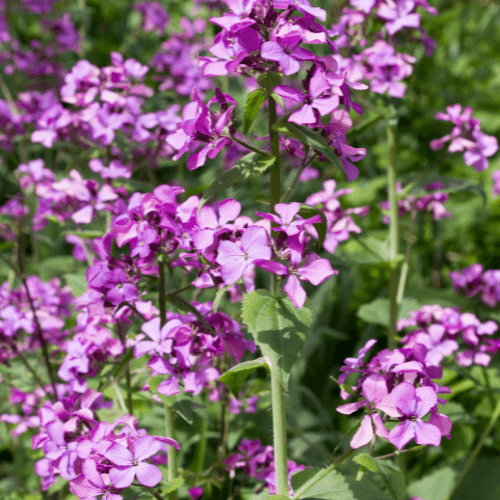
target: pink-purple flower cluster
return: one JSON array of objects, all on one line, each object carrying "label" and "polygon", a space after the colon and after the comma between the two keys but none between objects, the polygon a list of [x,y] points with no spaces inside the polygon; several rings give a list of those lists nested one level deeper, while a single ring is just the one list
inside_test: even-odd
[{"label": "pink-purple flower cluster", "polygon": [[493,136],[489,136],[483,133],[480,128],[480,120],[472,117],[472,108],[468,107],[463,110],[460,104],[446,107],[446,113],[440,112],[436,114],[436,119],[452,122],[453,126],[451,133],[446,135],[439,139],[432,140],[430,144],[431,149],[436,150],[442,149],[449,141],[447,150],[451,153],[464,151],[464,162],[469,166],[473,166],[475,170],[482,171],[488,168],[488,162],[487,158],[492,156],[498,151],[498,140]]},{"label": "pink-purple flower cluster", "polygon": [[[400,450],[414,438],[417,444],[439,446],[442,435],[450,439],[451,421],[447,416],[438,413],[437,401],[444,403],[444,399],[438,399],[438,394],[449,392],[448,388],[438,386],[434,380],[442,378],[442,368],[430,363],[427,359],[428,350],[424,343],[393,350],[383,349],[367,363],[363,359],[370,348],[375,344],[377,340],[370,340],[359,352],[357,358],[346,358],[338,380],[341,388],[351,373],[360,374],[356,386],[341,391],[342,398],[346,399],[355,394],[359,401],[338,406],[337,411],[349,415],[362,408],[368,413],[363,419],[359,428],[351,440],[351,447],[355,449],[370,443],[377,436],[387,440]],[[386,426],[388,422],[399,422],[389,431]],[[431,413],[429,422],[422,418]]]},{"label": "pink-purple flower cluster", "polygon": [[[159,318],[155,318],[142,325],[142,331],[145,335],[138,337],[134,347],[134,358],[139,358],[146,354],[149,356],[148,366],[153,374],[166,376],[158,386],[158,393],[169,396],[180,393],[181,382],[185,392],[198,394],[221,375],[215,366],[217,359],[227,353],[237,362],[241,360],[246,350],[255,352],[257,346],[251,341],[245,340],[238,323],[223,313],[212,311],[213,304],[195,304],[204,318],[203,324],[193,313],[186,315],[167,313],[167,323],[161,327]],[[144,340],[146,335],[149,340]]]},{"label": "pink-purple flower cluster", "polygon": [[428,305],[410,313],[410,319],[403,319],[398,322],[398,330],[410,329],[401,340],[405,349],[420,349],[427,365],[436,367],[440,365],[444,357],[452,355],[460,366],[469,366],[473,364],[488,366],[491,360],[491,356],[497,354],[500,350],[500,339],[492,337],[498,329],[498,324],[491,320],[483,323],[472,313],[460,313],[457,308],[444,308],[438,305]]},{"label": "pink-purple flower cluster", "polygon": [[102,394],[90,389],[81,395],[64,396],[54,403],[45,403],[38,411],[40,430],[32,439],[33,449],[42,449],[45,456],[36,463],[35,470],[42,479],[42,489],[46,490],[60,476],[70,482],[70,490],[80,499],[92,498],[104,494],[107,499],[120,500],[122,491],[132,485],[135,479],[141,485],[152,487],[157,485],[162,479],[162,474],[158,466],[146,462],[154,455],[166,452],[168,445],[180,449],[178,443],[171,438],[147,435],[146,430],[139,428],[137,419],[131,415],[125,415],[112,423],[100,422],[94,412],[107,404],[102,401]]},{"label": "pink-purple flower cluster", "polygon": [[[323,190],[312,194],[306,199],[306,204],[320,208],[326,216],[327,224],[327,230],[323,248],[333,255],[339,243],[348,239],[351,233],[360,234],[361,230],[353,220],[352,215],[363,217],[369,214],[369,206],[343,209],[338,198],[341,196],[352,193],[352,189],[347,188],[336,190],[337,186],[335,180],[328,180],[323,183]],[[316,238],[317,236],[314,226],[311,225],[307,228]]]},{"label": "pink-purple flower cluster", "polygon": [[[55,278],[48,282],[42,282],[38,276],[28,276],[26,280],[29,296],[23,284],[16,289],[11,288],[8,282],[4,282],[0,288],[0,338],[2,346],[0,353],[0,362],[7,363],[19,353],[28,352],[33,352],[40,348],[40,337],[36,335],[37,327],[37,320],[42,331],[44,340],[53,344],[58,344],[70,333],[65,328],[66,319],[70,317],[72,313],[71,309],[74,304],[74,299],[69,287],[61,285],[60,279]],[[36,320],[30,302],[30,298],[36,313]]]},{"label": "pink-purple flower cluster", "polygon": [[[182,96],[190,96],[195,88],[200,94],[212,88],[213,84],[210,79],[204,76],[198,60],[200,53],[206,50],[208,46],[208,42],[206,38],[206,22],[202,19],[196,19],[192,22],[183,17],[178,23],[182,31],[178,33],[171,33],[169,39],[162,43],[160,51],[155,54],[151,61],[151,66],[155,68],[157,74],[153,77],[160,82],[159,91],[163,92],[171,90]],[[155,17],[155,23],[159,18]]]},{"label": "pink-purple flower cluster", "polygon": [[[444,204],[449,198],[448,193],[438,191],[444,188],[444,184],[440,182],[435,182],[426,186],[426,191],[432,191],[430,194],[421,196],[409,196],[398,201],[398,216],[402,217],[408,214],[420,212],[424,213],[428,212],[432,213],[433,219],[437,221],[443,218],[447,218],[451,216],[450,212],[446,208]],[[385,211],[383,217],[383,221],[386,225],[391,221],[388,212],[391,206],[389,201],[380,202],[381,209]],[[396,192],[400,194],[403,190],[400,182],[396,182]]]},{"label": "pink-purple flower cluster", "polygon": [[[420,8],[433,15],[437,15],[437,10],[428,4],[427,0],[350,0],[350,7],[344,7],[338,24],[332,26],[332,31],[337,35],[336,44],[340,47],[353,47],[357,45],[364,46],[368,43],[365,34],[369,23],[376,21],[383,23],[383,28],[374,35],[379,39],[387,37],[392,45],[397,45],[402,38],[423,42],[427,55],[431,55],[435,47],[435,41],[429,37],[425,30],[421,25],[421,14],[415,9]],[[420,33],[420,39],[413,38],[413,32],[418,29]],[[398,37],[393,36],[399,33]]]},{"label": "pink-purple flower cluster", "polygon": [[[223,461],[232,478],[239,468],[245,475],[258,481],[264,481],[265,484],[254,493],[258,494],[266,485],[271,495],[276,494],[276,483],[274,463],[274,451],[272,446],[263,446],[258,439],[254,440],[249,440],[244,438],[239,445],[237,453],[231,455]],[[288,460],[288,468],[289,490],[290,496],[294,495],[290,481],[293,474],[305,469],[305,465],[297,465],[294,461]]]},{"label": "pink-purple flower cluster", "polygon": [[490,307],[495,307],[500,301],[500,270],[490,270],[484,271],[483,266],[479,264],[474,264],[460,271],[454,271],[450,272],[450,276],[454,289],[458,292],[466,294],[470,298],[481,295],[481,301]]}]

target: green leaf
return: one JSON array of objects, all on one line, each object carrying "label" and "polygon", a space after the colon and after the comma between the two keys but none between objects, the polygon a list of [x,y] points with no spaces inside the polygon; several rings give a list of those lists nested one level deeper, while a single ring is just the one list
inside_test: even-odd
[{"label": "green leaf", "polygon": [[327,227],[327,222],[325,214],[322,210],[316,207],[305,204],[301,204],[298,214],[305,219],[320,215],[321,219],[321,222],[313,224],[318,234],[320,246],[323,246],[326,237]]},{"label": "green leaf", "polygon": [[294,474],[291,479],[292,490],[296,491],[303,485],[312,478],[319,472],[323,469],[315,467],[311,469],[307,468]]},{"label": "green leaf", "polygon": [[290,500],[288,496],[280,495],[272,495],[266,498],[268,499],[265,500]]},{"label": "green leaf", "polygon": [[130,347],[121,361],[112,374],[112,378],[115,379],[118,377],[125,365],[133,359],[133,354],[134,348]]},{"label": "green leaf", "polygon": [[353,457],[353,461],[372,472],[377,474],[381,474],[385,484],[392,497],[396,500],[405,500],[406,496],[405,489],[405,483],[403,475],[399,469],[390,462],[376,459],[366,453],[362,453]]},{"label": "green leaf", "polygon": [[[409,495],[420,496],[434,500],[446,500],[455,482],[458,473],[450,467],[446,467],[434,471],[430,474],[415,482],[409,485],[408,490]],[[479,496],[475,497],[469,497],[472,498],[482,498]]]},{"label": "green leaf", "polygon": [[161,495],[165,495],[177,490],[178,489],[183,486],[184,482],[184,478],[182,477],[177,477],[171,481],[164,483],[166,482],[161,482]]},{"label": "green leaf", "polygon": [[236,398],[238,398],[239,393],[242,383],[255,371],[259,368],[264,367],[269,368],[265,359],[262,357],[255,360],[243,362],[233,367],[220,376],[218,380],[227,385]]},{"label": "green leaf", "polygon": [[[382,298],[378,298],[367,304],[362,305],[358,310],[357,317],[368,323],[375,324],[380,324],[385,326],[389,326],[390,310],[390,303],[389,299]],[[410,311],[417,311],[421,306],[419,302],[412,298],[405,298],[403,301],[398,311],[398,319],[408,318]]]},{"label": "green leaf", "polygon": [[381,468],[376,459],[366,453],[362,453],[353,457],[353,461],[364,467],[372,472],[376,473],[381,472]]},{"label": "green leaf", "polygon": [[388,265],[395,264],[404,258],[401,254],[396,261],[392,262],[390,258],[389,247],[389,243],[387,240],[383,241],[371,236],[362,236],[364,237],[354,238],[345,243],[342,247],[335,255],[351,264],[364,265]]},{"label": "green leaf", "polygon": [[388,496],[370,484],[368,485],[361,481],[357,481],[353,478],[345,476],[337,471],[333,471],[306,491],[304,499],[331,500],[389,500]]},{"label": "green leaf", "polygon": [[243,123],[243,134],[246,136],[256,116],[262,105],[265,101],[267,96],[265,92],[262,88],[258,88],[250,93],[247,97],[244,110]]},{"label": "green leaf", "polygon": [[71,289],[74,296],[78,297],[84,294],[87,289],[87,281],[84,275],[70,274],[64,274],[63,277],[67,284]]},{"label": "green leaf", "polygon": [[273,92],[274,88],[282,83],[282,75],[279,73],[273,72],[269,72],[261,75],[257,78],[257,82],[263,87],[265,91],[269,94]]},{"label": "green leaf", "polygon": [[308,128],[287,122],[278,121],[274,126],[275,130],[280,133],[296,138],[301,142],[308,145],[313,149],[317,151],[327,158],[332,164],[339,168],[341,172],[345,172],[338,157],[336,156],[334,148],[322,137],[320,133],[314,131]]},{"label": "green leaf", "polygon": [[222,191],[229,187],[250,177],[260,175],[268,169],[273,164],[275,160],[274,156],[264,153],[260,155],[256,153],[250,153],[242,158],[234,167],[221,173],[209,188],[205,192],[202,197],[198,209],[198,214],[202,207],[209,201],[218,195]]},{"label": "green leaf", "polygon": [[299,355],[311,322],[311,311],[307,305],[298,311],[287,296],[283,294],[278,297],[273,296],[265,290],[255,290],[244,297],[242,311],[243,320],[253,335],[255,341],[270,364],[272,369],[276,370],[278,378],[286,390],[291,370]]}]

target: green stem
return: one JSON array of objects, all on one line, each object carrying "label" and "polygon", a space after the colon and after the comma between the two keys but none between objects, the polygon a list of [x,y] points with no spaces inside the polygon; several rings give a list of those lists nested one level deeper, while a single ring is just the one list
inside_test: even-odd
[{"label": "green stem", "polygon": [[[174,447],[168,446],[167,454],[168,458],[168,480],[171,481],[175,479],[177,474],[176,451]],[[174,417],[175,413],[170,407],[166,407],[166,420],[167,436],[173,439],[175,434],[174,421]],[[177,497],[177,492],[170,493],[170,499],[175,500]]]},{"label": "green stem", "polygon": [[164,500],[162,496],[154,489],[146,486],[144,486],[145,489],[150,492],[151,495],[157,500]]},{"label": "green stem", "polygon": [[[159,284],[158,288],[159,298],[160,320],[161,328],[165,325],[167,321],[166,313],[165,272],[165,265],[162,259],[164,255],[161,255],[158,265],[159,269]],[[167,449],[168,467],[168,480],[171,481],[176,477],[177,472],[176,451],[174,447],[168,445]],[[166,433],[168,437],[175,439],[174,417],[175,413],[170,407],[165,406],[166,418]],[[170,500],[177,500],[177,490],[169,494]]]},{"label": "green stem", "polygon": [[273,422],[274,444],[274,457],[276,476],[276,483],[277,495],[283,495],[288,498],[289,492],[288,482],[287,461],[286,428],[283,388],[276,372],[276,367],[271,367],[271,374],[272,404]]},{"label": "green stem", "polygon": [[271,212],[273,212],[276,204],[280,202],[281,187],[280,172],[280,157],[279,134],[274,130],[273,126],[277,120],[277,105],[275,99],[270,95],[268,95],[269,119],[269,130],[271,153],[276,158],[270,169],[271,185],[271,193],[270,204]]},{"label": "green stem", "polygon": [[[288,479],[285,408],[283,390],[277,371],[278,366],[271,366],[271,380],[272,402],[273,425],[274,441],[274,455],[277,495],[284,495],[287,499],[289,494]],[[271,153],[276,158],[270,169],[270,181],[271,185],[270,194],[270,210],[274,213],[275,205],[280,202],[281,192],[280,167],[280,155],[279,136],[273,127],[277,120],[277,104],[269,91],[268,94],[269,122],[268,120]],[[275,275],[272,275],[271,284],[271,293],[277,296],[278,288],[278,283]]]},{"label": "green stem", "polygon": [[387,127],[387,135],[389,151],[388,182],[388,186],[390,209],[390,218],[389,237],[390,241],[389,256],[391,263],[391,269],[389,279],[390,319],[388,333],[388,348],[393,350],[396,346],[398,307],[397,299],[398,287],[398,267],[396,263],[398,255],[398,245],[399,241],[398,226],[399,222],[398,211],[398,202],[396,188],[396,165],[395,142],[395,135],[392,123],[389,121]]},{"label": "green stem", "polygon": [[299,488],[294,494],[293,499],[295,500],[300,498],[310,489],[325,477],[333,471],[353,454],[357,451],[353,449],[350,449],[335,462],[321,472],[317,474]]},{"label": "green stem", "polygon": [[299,180],[302,173],[305,169],[305,168],[311,164],[313,160],[317,157],[317,153],[315,153],[307,162],[305,156],[304,161],[300,167],[290,185],[286,191],[283,195],[280,202],[284,203],[288,198]]},{"label": "green stem", "polygon": [[453,489],[450,493],[446,498],[446,500],[451,500],[458,490],[461,484],[467,475],[474,462],[482,448],[486,439],[489,435],[497,421],[500,416],[500,400],[499,400],[491,416],[490,420],[481,437],[475,447],[472,453],[469,457],[457,480]]},{"label": "green stem", "polygon": [[231,139],[244,147],[249,150],[261,156],[265,156],[267,154],[263,151],[259,150],[256,148],[247,143],[246,142],[235,137],[231,137]]},{"label": "green stem", "polygon": [[486,367],[482,366],[481,367],[485,381],[486,390],[487,390],[488,397],[490,401],[492,411],[494,411],[495,407],[495,399],[490,381],[490,380]]},{"label": "green stem", "polygon": [[415,236],[413,234],[417,216],[417,211],[412,211],[410,218],[410,226],[406,238],[407,243],[405,255],[405,259],[402,266],[398,285],[397,296],[396,302],[397,300],[398,307],[401,306],[404,296],[404,292],[406,284],[409,268],[412,247],[416,240]]}]

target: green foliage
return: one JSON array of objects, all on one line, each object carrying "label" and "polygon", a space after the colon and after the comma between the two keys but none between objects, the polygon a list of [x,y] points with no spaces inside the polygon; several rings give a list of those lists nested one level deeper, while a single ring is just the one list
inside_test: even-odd
[{"label": "green foliage", "polygon": [[227,385],[235,397],[238,398],[241,386],[246,379],[259,368],[270,368],[264,358],[258,358],[258,359],[240,363],[230,369],[220,376],[218,380]]},{"label": "green foliage", "polygon": [[205,204],[226,189],[250,177],[258,176],[267,170],[274,162],[274,157],[265,153],[260,154],[254,153],[250,153],[244,157],[233,167],[229,170],[222,172],[211,186],[206,190],[201,199],[198,210],[200,211],[204,204]]},{"label": "green foliage", "polygon": [[249,93],[245,105],[243,120],[243,133],[246,137],[251,126],[267,97],[265,92],[261,87]]},{"label": "green foliage", "polygon": [[292,368],[302,349],[311,321],[311,313],[307,305],[298,311],[285,294],[275,297],[265,290],[255,290],[244,297],[242,309],[242,317],[271,368],[277,370],[278,378],[286,390]]}]

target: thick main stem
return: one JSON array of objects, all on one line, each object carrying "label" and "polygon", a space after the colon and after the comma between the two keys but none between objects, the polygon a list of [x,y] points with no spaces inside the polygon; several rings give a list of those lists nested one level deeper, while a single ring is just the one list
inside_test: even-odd
[{"label": "thick main stem", "polygon": [[[282,495],[288,497],[289,492],[288,483],[287,456],[286,430],[285,411],[283,388],[279,379],[276,366],[271,366],[272,411],[273,415],[274,455],[277,495]],[[271,212],[273,212],[276,204],[280,202],[281,190],[280,167],[280,155],[279,136],[273,127],[277,120],[277,107],[275,99],[268,93],[269,115],[269,129],[270,145],[271,153],[276,158],[270,170],[271,191],[270,189],[270,204]],[[278,292],[277,278],[272,274],[271,287],[271,293],[276,296]]]},{"label": "thick main stem", "polygon": [[387,128],[387,134],[389,153],[388,178],[388,189],[390,208],[390,216],[389,237],[390,241],[389,256],[391,263],[391,269],[389,279],[390,314],[388,334],[388,348],[393,350],[396,346],[398,307],[397,297],[398,289],[398,266],[396,262],[398,257],[399,245],[399,241],[398,226],[399,222],[398,215],[398,201],[396,189],[396,168],[395,135],[393,126],[389,121]]},{"label": "thick main stem", "polygon": [[277,495],[283,495],[288,498],[289,491],[288,484],[287,457],[286,434],[285,408],[284,401],[283,388],[276,372],[275,366],[271,368],[271,374],[272,406],[273,420],[274,448],[274,456],[276,480],[276,485]]},{"label": "thick main stem", "polygon": [[[166,298],[165,275],[165,264],[161,260],[158,265],[159,269],[159,298],[160,320],[161,328],[167,323],[166,313]],[[177,473],[176,450],[171,446],[167,446],[168,470],[168,480],[171,481],[175,478]],[[175,439],[174,416],[174,412],[170,407],[166,406],[166,432],[168,437]],[[169,498],[172,500],[177,500],[177,490],[169,494]]]}]

